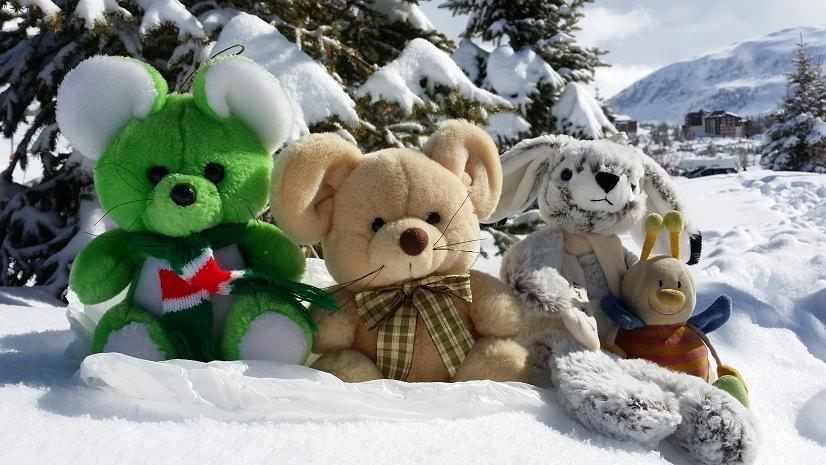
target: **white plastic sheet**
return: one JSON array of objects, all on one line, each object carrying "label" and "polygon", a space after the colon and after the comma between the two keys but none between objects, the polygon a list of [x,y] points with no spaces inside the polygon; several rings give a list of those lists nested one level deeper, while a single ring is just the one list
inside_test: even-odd
[{"label": "white plastic sheet", "polygon": [[546,390],[525,384],[482,381],[455,383],[408,383],[386,380],[357,383],[346,383],[331,375],[307,367],[260,361],[213,362],[205,363],[186,360],[173,360],[165,362],[150,362],[115,353],[93,354],[83,361],[76,376],[78,383],[95,392],[98,404],[116,405],[125,412],[139,411],[152,417],[182,418],[203,416],[240,421],[273,420],[346,420],[353,419],[414,420],[462,418],[481,416],[506,411],[538,412],[545,406]]}]

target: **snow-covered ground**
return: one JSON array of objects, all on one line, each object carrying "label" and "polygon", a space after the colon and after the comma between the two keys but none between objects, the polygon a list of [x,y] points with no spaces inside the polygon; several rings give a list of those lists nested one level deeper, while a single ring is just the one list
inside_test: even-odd
[{"label": "snow-covered ground", "polygon": [[[406,385],[390,381],[348,386],[307,369],[257,364],[150,364],[115,356],[91,358],[76,375],[78,363],[63,356],[73,337],[60,304],[35,291],[3,290],[0,294],[0,453],[0,464],[37,463],[174,463],[178,464],[241,463],[445,463],[688,464],[684,455],[666,443],[654,451],[593,435],[564,414],[551,391],[519,384],[473,383],[454,385]],[[764,432],[760,464],[826,464],[826,215],[826,175],[751,171],[738,174],[679,181],[679,188],[690,202],[690,212],[704,231],[705,259],[695,269],[699,292],[699,309],[723,292],[733,297],[736,311],[730,323],[711,335],[725,362],[739,368],[749,383],[752,405]],[[496,271],[498,257],[477,261],[478,268]]]}]

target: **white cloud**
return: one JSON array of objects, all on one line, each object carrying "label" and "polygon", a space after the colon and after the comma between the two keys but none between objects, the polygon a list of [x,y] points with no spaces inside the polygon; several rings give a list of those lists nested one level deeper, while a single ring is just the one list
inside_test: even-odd
[{"label": "white cloud", "polygon": [[656,67],[644,65],[625,65],[617,64],[606,68],[598,68],[595,74],[595,81],[593,85],[598,86],[600,97],[607,99],[615,95],[619,92],[656,69]]},{"label": "white cloud", "polygon": [[618,12],[605,7],[594,7],[587,10],[587,14],[580,22],[581,31],[577,32],[576,36],[580,43],[587,46],[607,46],[611,41],[639,35],[645,30],[650,28],[654,22],[651,14],[645,9],[635,9],[625,12]]}]

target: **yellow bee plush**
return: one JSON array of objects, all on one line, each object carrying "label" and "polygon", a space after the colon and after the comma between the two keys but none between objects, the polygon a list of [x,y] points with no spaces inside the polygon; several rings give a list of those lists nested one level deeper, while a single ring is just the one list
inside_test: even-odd
[{"label": "yellow bee plush", "polygon": [[[649,360],[667,368],[693,375],[709,380],[709,349],[717,364],[718,379],[713,383],[748,406],[748,391],[741,375],[734,369],[722,363],[706,335],[722,326],[731,317],[732,301],[728,296],[722,295],[704,311],[692,316],[696,303],[695,284],[687,266],[680,261],[680,235],[684,224],[682,214],[672,210],[663,217],[657,214],[650,215],[646,221],[646,236],[639,262],[629,268],[622,281],[622,300],[610,295],[602,300],[603,311],[620,327],[606,348],[625,357]],[[668,229],[670,234],[671,255],[649,257],[658,236],[663,229]]]}]

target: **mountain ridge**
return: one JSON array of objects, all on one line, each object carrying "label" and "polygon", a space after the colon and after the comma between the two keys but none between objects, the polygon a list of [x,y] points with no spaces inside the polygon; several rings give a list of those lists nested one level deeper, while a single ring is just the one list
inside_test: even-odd
[{"label": "mountain ridge", "polygon": [[700,110],[726,110],[746,116],[768,113],[778,108],[785,92],[786,74],[792,70],[792,57],[801,36],[808,45],[807,50],[814,58],[822,63],[826,60],[826,26],[788,28],[755,38],[733,44],[715,51],[667,65],[640,79],[610,99],[608,104],[619,113],[626,114],[640,121],[661,121],[673,123],[682,122],[686,112]]}]

